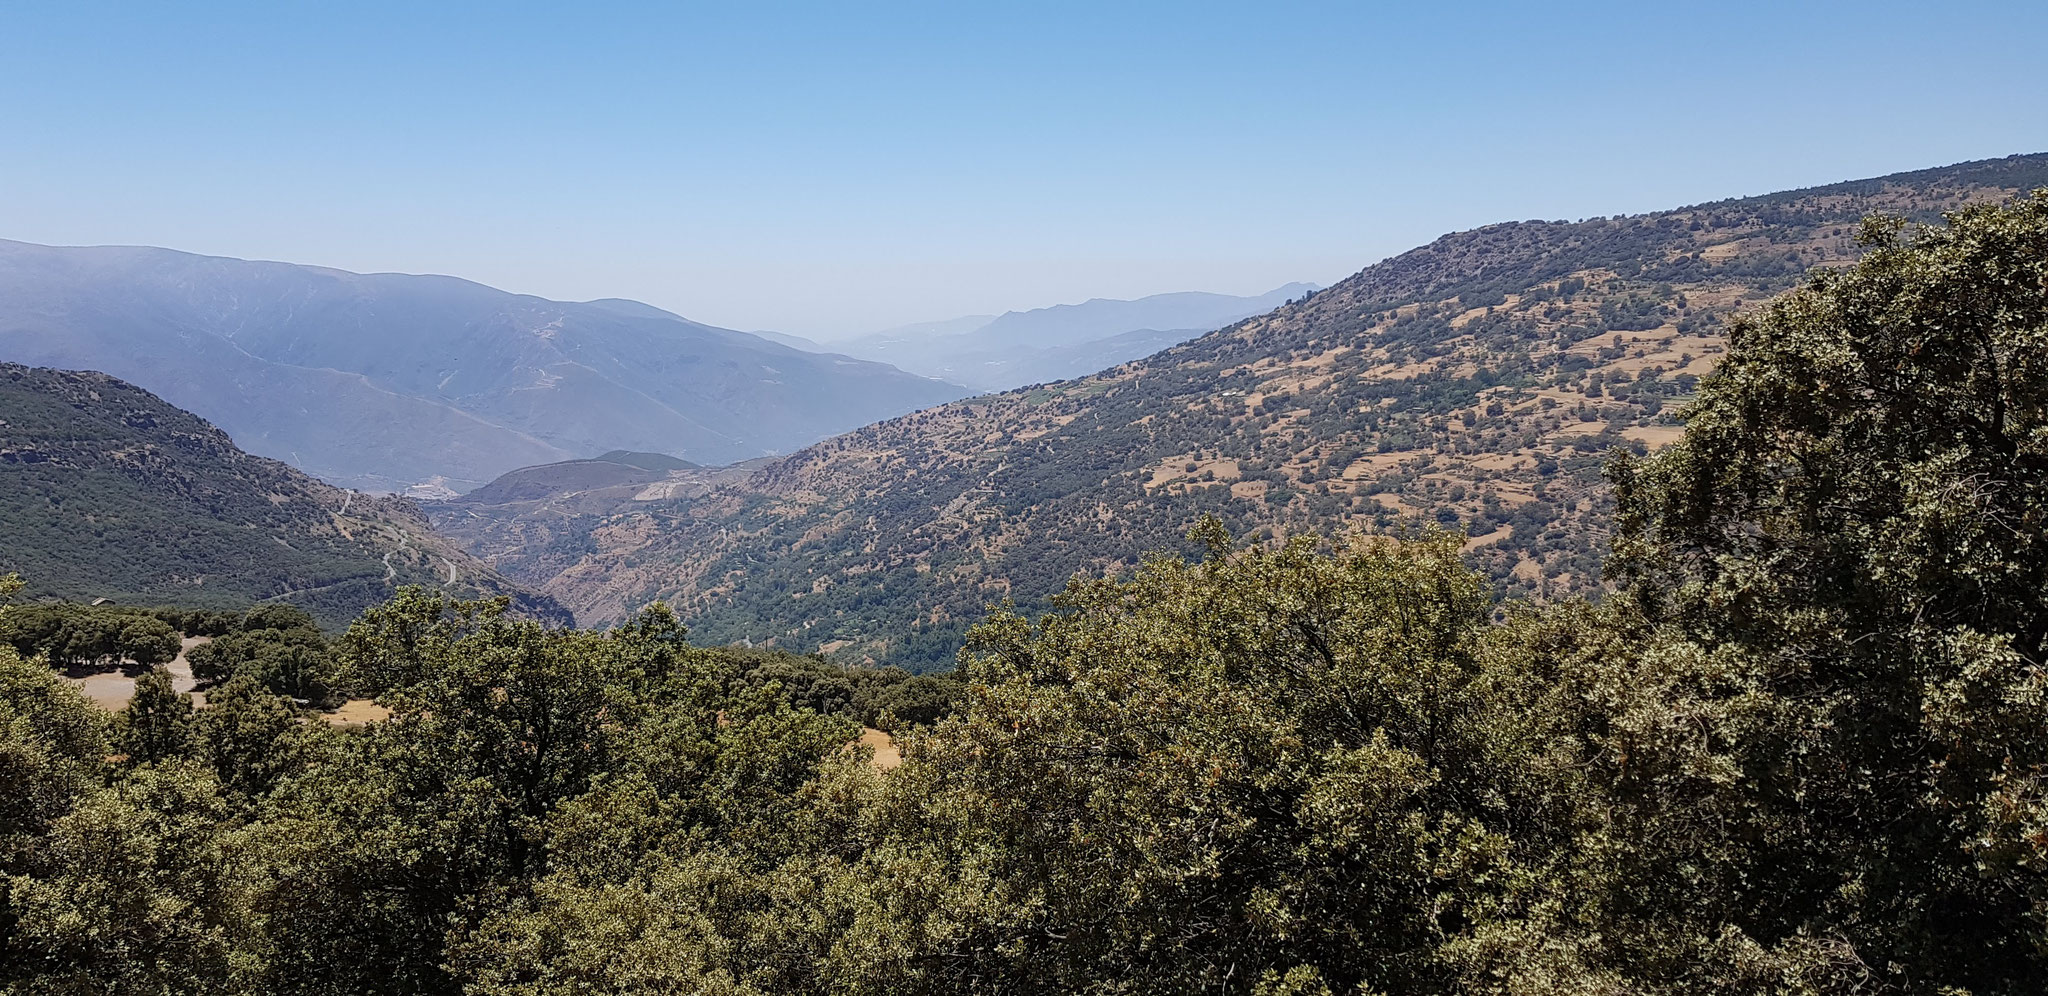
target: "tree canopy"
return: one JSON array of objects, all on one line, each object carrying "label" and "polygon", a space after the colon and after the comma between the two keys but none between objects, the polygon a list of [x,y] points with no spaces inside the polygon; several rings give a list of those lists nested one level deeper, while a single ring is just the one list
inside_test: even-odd
[{"label": "tree canopy", "polygon": [[[1157,556],[1121,576],[1074,579],[1047,614],[998,611],[977,626],[954,678],[848,672],[807,657],[696,646],[660,604],[608,632],[551,629],[507,616],[505,606],[408,589],[318,650],[319,675],[340,693],[375,694],[392,718],[347,730],[308,721],[260,650],[303,628],[286,612],[236,622],[202,710],[148,675],[126,714],[105,718],[40,662],[0,646],[0,984],[17,993],[703,993],[1811,994],[2032,994],[2048,976],[2048,265],[2048,193],[1919,229],[1873,221],[1870,254],[1737,321],[1726,358],[1685,411],[1685,438],[1653,455],[1615,457],[1616,540],[1605,598],[1505,603],[1462,561],[1456,533],[1235,540],[1213,519],[1190,532],[1194,557]],[[902,766],[880,771],[857,736],[884,720],[900,735]]]}]

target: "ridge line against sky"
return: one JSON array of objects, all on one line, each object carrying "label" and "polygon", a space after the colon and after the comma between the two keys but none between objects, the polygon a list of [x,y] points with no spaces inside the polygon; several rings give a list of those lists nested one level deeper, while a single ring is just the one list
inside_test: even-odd
[{"label": "ridge line against sky", "polygon": [[713,325],[833,338],[946,317],[1184,290],[1253,295],[1294,280],[1326,284],[1448,231],[1500,221],[1631,213],[2048,148],[2047,63],[2032,48],[2039,10],[2025,3],[1625,5],[1404,7],[1334,4],[783,5],[344,5],[29,3],[10,4],[0,96],[0,237],[50,244],[136,244],[356,270],[442,273],[557,300],[631,297]]}]

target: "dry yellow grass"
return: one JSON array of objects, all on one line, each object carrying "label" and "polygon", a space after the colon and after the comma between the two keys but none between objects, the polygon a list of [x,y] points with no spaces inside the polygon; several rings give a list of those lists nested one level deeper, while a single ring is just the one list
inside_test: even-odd
[{"label": "dry yellow grass", "polygon": [[1342,472],[1341,477],[1346,480],[1356,480],[1363,477],[1373,476],[1381,470],[1399,465],[1402,461],[1409,458],[1412,454],[1396,451],[1368,454],[1355,461]]},{"label": "dry yellow grass", "polygon": [[1167,459],[1154,469],[1146,488],[1159,488],[1177,480],[1199,480],[1205,472],[1212,472],[1218,481],[1236,481],[1240,476],[1239,462],[1230,459],[1196,460],[1196,467],[1192,472],[1185,469],[1190,458],[1183,456]]},{"label": "dry yellow grass", "polygon": [[350,699],[336,710],[322,714],[322,719],[330,725],[338,727],[356,727],[386,720],[392,715],[391,711],[369,699]]},{"label": "dry yellow grass", "polygon": [[1526,458],[1516,453],[1489,453],[1471,457],[1465,460],[1464,467],[1489,471],[1504,471],[1518,468],[1528,462]]},{"label": "dry yellow grass", "polygon": [[1683,439],[1684,429],[1678,426],[1638,426],[1623,430],[1621,434],[1626,438],[1642,441],[1651,449],[1657,449]]},{"label": "dry yellow grass", "polygon": [[1571,438],[1579,436],[1594,435],[1604,430],[1608,424],[1604,421],[1587,422],[1581,421],[1570,421],[1545,434],[1545,438]]},{"label": "dry yellow grass", "polygon": [[866,746],[873,749],[871,764],[878,769],[886,771],[898,767],[902,762],[901,750],[887,732],[871,727],[865,727],[861,736],[847,747]]}]

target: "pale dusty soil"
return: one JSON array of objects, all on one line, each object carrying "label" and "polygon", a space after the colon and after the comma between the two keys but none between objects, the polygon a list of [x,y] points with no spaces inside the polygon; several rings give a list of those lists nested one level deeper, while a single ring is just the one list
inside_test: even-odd
[{"label": "pale dusty soil", "polygon": [[1624,437],[1644,442],[1649,448],[1654,450],[1678,441],[1683,438],[1684,428],[1679,426],[1638,426],[1621,431]]},{"label": "pale dusty soil", "polygon": [[[124,710],[133,696],[135,679],[141,670],[130,664],[91,671],[65,671],[62,676],[77,687],[96,704],[109,711]],[[197,684],[185,654],[194,647],[211,642],[211,637],[187,637],[182,640],[179,654],[166,667],[173,676],[173,690],[182,693],[192,693]],[[194,693],[194,705],[203,706],[205,702],[203,693]]]},{"label": "pale dusty soil", "polygon": [[322,719],[330,725],[340,727],[354,727],[382,721],[390,717],[391,711],[369,699],[351,699],[332,712],[322,713]]},{"label": "pale dusty soil", "polygon": [[[1516,469],[1528,461],[1518,453],[1491,453],[1467,458],[1466,465],[1473,469],[1497,471]],[[1444,475],[1446,480],[1455,479],[1448,475]]]},{"label": "pale dusty soil", "polygon": [[1461,552],[1466,552],[1504,540],[1512,533],[1512,526],[1503,526],[1491,532],[1483,535],[1468,538],[1461,548]]},{"label": "pale dusty soil", "polygon": [[1366,454],[1343,470],[1341,476],[1346,480],[1355,480],[1361,477],[1372,476],[1384,468],[1396,466],[1407,459],[1413,458],[1415,454],[1409,451],[1392,451],[1388,452]]},{"label": "pale dusty soil", "polygon": [[1606,427],[1605,421],[1593,422],[1568,421],[1554,429],[1542,435],[1544,439],[1549,440],[1561,437],[1572,437],[1584,435],[1594,435]]},{"label": "pale dusty soil", "polygon": [[877,769],[890,770],[902,764],[901,752],[889,734],[876,728],[864,728],[862,735],[856,743],[872,747],[874,751],[872,763]]},{"label": "pale dusty soil", "polygon": [[1219,481],[1236,481],[1241,474],[1237,461],[1225,459],[1196,461],[1197,469],[1191,472],[1183,470],[1189,458],[1176,456],[1153,469],[1153,476],[1146,486],[1150,488],[1157,488],[1179,479],[1198,480],[1205,470],[1213,472]]}]

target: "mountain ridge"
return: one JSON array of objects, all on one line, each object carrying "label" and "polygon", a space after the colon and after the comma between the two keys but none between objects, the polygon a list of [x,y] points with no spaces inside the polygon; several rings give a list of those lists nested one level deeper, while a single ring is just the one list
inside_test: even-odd
[{"label": "mountain ridge", "polygon": [[336,481],[384,491],[435,478],[475,485],[510,469],[619,448],[681,452],[702,462],[723,463],[788,450],[881,416],[956,397],[962,389],[871,362],[808,353],[740,332],[690,322],[650,307],[549,301],[450,276],[353,273],[332,268],[207,256],[150,247],[54,247],[0,240],[0,357],[36,365],[107,370],[210,418],[246,447]]},{"label": "mountain ridge", "polygon": [[354,493],[317,481],[279,461],[247,454],[215,426],[126,381],[95,371],[67,371],[0,363],[0,520],[10,535],[0,571],[18,571],[28,580],[28,596],[237,609],[261,601],[288,600],[312,612],[324,624],[337,628],[405,583],[444,588],[466,597],[508,595],[523,613],[567,624],[572,618],[554,601],[521,588],[433,532],[420,508],[405,499]]},{"label": "mountain ridge", "polygon": [[1161,346],[1190,338],[1314,290],[1314,284],[1295,282],[1258,295],[1238,296],[1199,291],[1166,292],[1133,299],[1093,298],[1077,304],[1061,304],[988,316],[973,316],[909,325],[833,343],[832,348],[989,392],[1065,379],[1145,355]]},{"label": "mountain ridge", "polygon": [[1581,223],[1510,222],[1452,234],[1373,265],[1306,299],[1089,377],[948,403],[836,436],[684,502],[617,512],[586,531],[580,553],[542,586],[590,619],[616,618],[657,597],[676,605],[706,639],[749,641],[923,667],[942,666],[983,604],[1008,598],[1037,607],[1071,575],[1127,567],[1150,549],[1184,550],[1181,534],[1198,515],[1215,514],[1241,536],[1452,526],[1471,535],[1467,556],[1505,591],[1539,596],[1597,587],[1608,498],[1601,471],[1613,447],[1652,449],[1679,432],[1666,415],[1713,366],[1727,318],[1797,284],[1813,266],[1842,266],[1861,256],[1854,237],[1864,214],[1880,210],[1919,219],[2048,184],[2048,156],[2031,154]]}]

